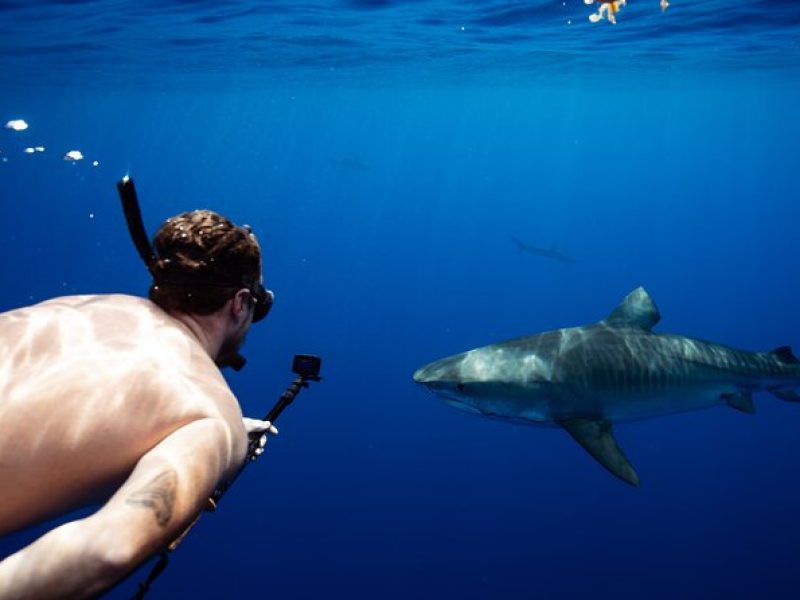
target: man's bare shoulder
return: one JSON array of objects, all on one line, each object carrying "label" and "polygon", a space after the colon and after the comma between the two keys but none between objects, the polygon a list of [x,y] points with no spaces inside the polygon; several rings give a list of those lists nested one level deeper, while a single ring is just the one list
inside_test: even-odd
[{"label": "man's bare shoulder", "polygon": [[75,295],[55,297],[27,306],[0,313],[1,318],[13,317],[18,318],[23,318],[34,315],[41,316],[48,314],[57,314],[61,312],[72,312],[90,315],[102,315],[108,313],[116,315],[124,314],[139,315],[148,315],[159,318],[166,316],[165,312],[148,299],[137,296],[122,294],[94,294],[90,295]]},{"label": "man's bare shoulder", "polygon": [[57,324],[62,330],[116,322],[119,329],[148,322],[151,326],[166,325],[171,320],[169,315],[148,299],[134,296],[119,294],[111,295],[78,295],[57,297],[34,304],[0,313],[0,328],[13,328],[18,329],[25,326],[38,330],[51,324]]},{"label": "man's bare shoulder", "polygon": [[[63,386],[84,394],[84,404],[95,398],[101,403],[111,389],[118,395],[143,395],[166,413],[193,414],[196,418],[221,417],[227,421],[236,420],[239,405],[217,367],[188,328],[148,299],[119,294],[58,297],[30,306],[0,314],[0,365],[12,376],[10,384],[22,393],[57,378]],[[94,389],[103,390],[102,396],[89,392]]]}]

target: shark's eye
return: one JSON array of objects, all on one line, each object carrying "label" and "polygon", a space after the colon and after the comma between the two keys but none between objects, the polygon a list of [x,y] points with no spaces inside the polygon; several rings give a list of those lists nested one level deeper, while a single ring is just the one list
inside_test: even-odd
[{"label": "shark's eye", "polygon": [[465,384],[460,382],[456,384],[455,389],[459,392],[463,392],[465,389]]}]

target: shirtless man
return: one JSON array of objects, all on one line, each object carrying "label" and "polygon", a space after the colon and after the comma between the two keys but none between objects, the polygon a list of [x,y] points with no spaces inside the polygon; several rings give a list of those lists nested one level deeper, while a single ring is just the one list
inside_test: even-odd
[{"label": "shirtless man", "polygon": [[93,515],[61,525],[0,562],[0,599],[89,598],[114,585],[149,556],[170,544],[202,510],[216,487],[234,474],[246,456],[249,432],[278,432],[267,422],[245,419],[219,368],[233,364],[252,321],[264,317],[273,297],[261,284],[261,252],[254,235],[211,211],[192,211],[167,220],[156,234],[150,299],[120,295],[63,297],[0,314],[0,483],[0,536],[89,503],[104,503]]}]

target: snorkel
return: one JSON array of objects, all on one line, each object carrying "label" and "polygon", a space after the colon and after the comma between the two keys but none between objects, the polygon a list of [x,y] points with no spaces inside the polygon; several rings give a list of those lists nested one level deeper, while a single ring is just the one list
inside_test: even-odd
[{"label": "snorkel", "polygon": [[[155,267],[157,256],[147,234],[143,222],[138,197],[133,180],[126,174],[117,184],[117,189],[119,194],[129,233],[139,255],[153,278],[154,285],[166,285],[170,284],[211,287],[234,287],[245,288],[249,290],[255,303],[252,322],[257,322],[263,319],[269,312],[273,304],[274,296],[272,292],[266,289],[260,281],[246,281],[244,277],[209,280],[190,276],[165,278],[156,273]],[[235,371],[239,371],[246,365],[246,360],[239,352],[227,357],[223,366],[229,366]]]},{"label": "snorkel", "polygon": [[131,238],[141,258],[149,272],[153,275],[153,266],[156,260],[155,254],[150,242],[143,223],[138,197],[133,180],[126,174],[117,184],[117,188],[122,204],[124,214]]}]

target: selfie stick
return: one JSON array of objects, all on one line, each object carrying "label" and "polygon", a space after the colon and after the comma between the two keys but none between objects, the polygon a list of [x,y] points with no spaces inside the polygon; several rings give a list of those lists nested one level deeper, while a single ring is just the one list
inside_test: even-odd
[{"label": "selfie stick", "polygon": [[[316,372],[300,373],[297,377],[282,394],[278,401],[263,419],[273,425],[281,413],[291,404],[302,389],[309,387],[309,381],[317,382],[321,380],[318,374],[319,366],[319,359],[317,359]],[[208,510],[214,511],[219,501],[233,484],[249,463],[255,461],[259,455],[255,453],[261,446],[259,441],[262,435],[266,435],[266,431],[264,434],[251,434],[246,460],[233,477],[216,489],[209,501],[214,506]],[[303,358],[315,358],[308,355],[297,355]],[[295,366],[299,358],[295,357]]]},{"label": "selfie stick", "polygon": [[[321,365],[321,359],[313,355],[295,355],[292,368],[298,376],[281,395],[278,401],[266,415],[264,420],[273,424],[284,410],[291,404],[302,389],[309,387],[309,381],[320,382],[319,370]],[[183,531],[180,536],[159,553],[160,559],[153,567],[145,580],[139,584],[139,589],[131,600],[141,600],[149,590],[152,584],[168,565],[168,556],[170,552],[174,551],[198,522],[202,513]],[[255,452],[261,448],[260,440],[261,436],[267,434],[255,433],[251,435],[245,461],[233,477],[216,489],[208,501],[207,511],[214,512],[220,500],[238,478],[249,462],[253,462],[260,455]]]}]

